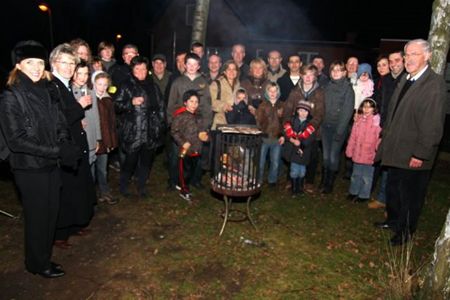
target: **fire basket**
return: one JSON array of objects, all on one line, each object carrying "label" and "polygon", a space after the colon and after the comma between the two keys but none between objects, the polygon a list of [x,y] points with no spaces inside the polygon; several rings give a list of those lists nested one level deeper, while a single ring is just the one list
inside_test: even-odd
[{"label": "fire basket", "polygon": [[224,196],[224,202],[225,206],[224,219],[219,235],[222,235],[230,215],[232,200],[233,197],[247,197],[246,219],[256,228],[250,213],[250,205],[252,196],[259,193],[261,189],[260,181],[258,177],[259,171],[259,164],[262,140],[262,132],[255,127],[236,125],[225,125],[219,127],[212,136],[212,173],[211,186],[213,191]]}]

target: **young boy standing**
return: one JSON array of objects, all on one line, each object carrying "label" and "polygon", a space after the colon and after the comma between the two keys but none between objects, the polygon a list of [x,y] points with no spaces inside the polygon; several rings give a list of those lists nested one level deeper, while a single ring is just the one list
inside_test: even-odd
[{"label": "young boy standing", "polygon": [[199,106],[199,96],[197,92],[193,90],[189,90],[184,93],[182,98],[184,106],[175,111],[173,115],[173,121],[171,129],[171,133],[174,140],[179,149],[178,153],[179,161],[179,175],[180,197],[190,202],[192,197],[189,187],[189,184],[199,171],[199,166],[198,166],[201,153],[202,143],[208,140],[208,136],[207,132],[203,130],[201,120],[197,113]]}]

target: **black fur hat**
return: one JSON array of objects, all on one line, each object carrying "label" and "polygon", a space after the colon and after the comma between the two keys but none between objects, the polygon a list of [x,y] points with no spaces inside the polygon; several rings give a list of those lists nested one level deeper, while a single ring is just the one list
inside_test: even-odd
[{"label": "black fur hat", "polygon": [[23,41],[16,44],[11,53],[11,57],[13,66],[25,59],[30,58],[37,58],[42,60],[47,61],[48,57],[47,50],[39,43],[35,41],[31,40]]}]

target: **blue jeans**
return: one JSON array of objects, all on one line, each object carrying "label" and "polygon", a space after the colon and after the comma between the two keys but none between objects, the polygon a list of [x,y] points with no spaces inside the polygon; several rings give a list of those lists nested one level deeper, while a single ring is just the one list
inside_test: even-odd
[{"label": "blue jeans", "polygon": [[353,165],[353,170],[351,178],[351,182],[349,190],[349,194],[356,195],[360,198],[365,199],[369,199],[370,197],[373,177],[374,169],[373,165],[367,165],[355,163]]},{"label": "blue jeans", "polygon": [[96,180],[97,181],[101,194],[109,193],[110,189],[108,184],[107,181],[107,172],[108,154],[104,153],[106,154],[103,154],[97,155],[96,161],[91,165],[91,173],[95,183]]},{"label": "blue jeans", "polygon": [[388,171],[387,170],[383,170],[381,173],[381,177],[379,190],[378,192],[377,199],[379,202],[386,203],[386,187],[388,176]]},{"label": "blue jeans", "polygon": [[268,179],[268,183],[276,183],[277,181],[280,162],[281,150],[281,146],[276,139],[272,140],[264,139],[261,149],[261,154],[259,168],[259,178],[260,182],[263,182],[265,165],[268,152],[270,156],[270,163]]},{"label": "blue jeans", "polygon": [[305,176],[306,170],[306,166],[304,165],[293,162],[291,162],[290,167],[290,177],[293,179],[298,178],[302,178]]},{"label": "blue jeans", "polygon": [[346,132],[341,136],[338,137],[336,133],[336,126],[329,124],[322,124],[321,131],[322,138],[323,156],[323,167],[332,171],[336,172],[339,170],[339,166],[341,151],[343,145],[347,136]]}]

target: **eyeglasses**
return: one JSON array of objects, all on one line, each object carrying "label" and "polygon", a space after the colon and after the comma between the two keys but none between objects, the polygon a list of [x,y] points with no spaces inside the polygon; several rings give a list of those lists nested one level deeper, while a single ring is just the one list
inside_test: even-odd
[{"label": "eyeglasses", "polygon": [[73,67],[77,64],[73,62],[55,61],[58,63],[59,63],[64,66],[69,66]]}]

